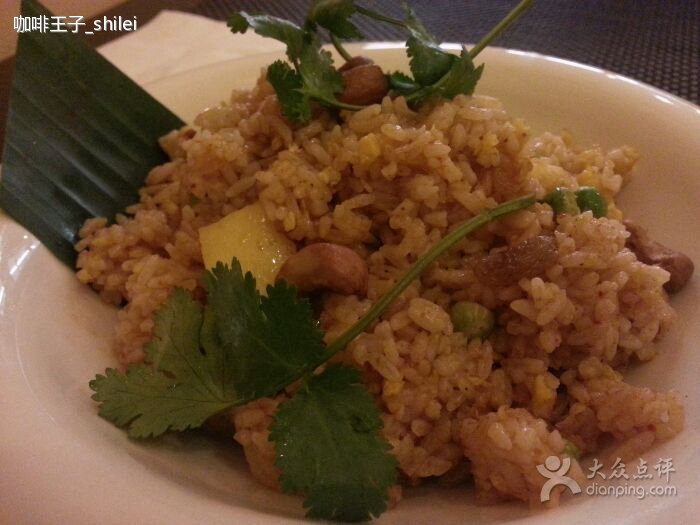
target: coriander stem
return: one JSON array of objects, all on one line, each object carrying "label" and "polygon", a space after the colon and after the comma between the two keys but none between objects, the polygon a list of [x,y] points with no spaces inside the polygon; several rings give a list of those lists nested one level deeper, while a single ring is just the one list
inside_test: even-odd
[{"label": "coriander stem", "polygon": [[356,5],[355,8],[357,12],[367,17],[397,26],[406,28],[406,24],[404,21],[392,18],[384,15],[375,11]]},{"label": "coriander stem", "polygon": [[474,58],[486,47],[516,20],[531,6],[533,0],[522,0],[519,4],[508,13],[500,22],[471,49],[469,53],[472,59]]},{"label": "coriander stem", "polygon": [[359,105],[349,104],[341,102],[336,99],[325,98],[319,97],[312,97],[318,101],[326,104],[330,106],[353,111],[358,111],[363,109],[368,106],[363,106]]},{"label": "coriander stem", "polygon": [[343,349],[383,314],[393,302],[423,271],[446,251],[452,247],[463,238],[487,224],[501,217],[532,206],[536,201],[534,194],[508,201],[482,213],[460,225],[446,236],[414,263],[405,275],[380,299],[371,307],[369,311],[327,347],[323,358],[320,362],[324,362],[332,356]]},{"label": "coriander stem", "polygon": [[337,51],[346,62],[351,60],[352,56],[348,52],[343,46],[340,40],[333,33],[329,33],[331,42]]}]

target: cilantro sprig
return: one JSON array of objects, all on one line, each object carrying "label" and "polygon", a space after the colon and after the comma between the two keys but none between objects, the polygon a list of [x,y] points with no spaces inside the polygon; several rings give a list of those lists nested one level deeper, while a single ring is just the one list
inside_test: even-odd
[{"label": "cilantro sprig", "polygon": [[483,72],[484,65],[475,66],[473,60],[480,52],[503,32],[529,8],[533,0],[523,0],[514,8],[485,36],[469,51],[464,46],[459,55],[454,55],[441,48],[436,38],[428,32],[409,5],[403,1],[406,20],[396,20],[367,9],[358,7],[357,11],[364,15],[386,23],[404,27],[410,35],[406,42],[407,54],[409,58],[409,65],[413,78],[401,72],[396,72],[389,75],[389,83],[395,95],[403,95],[411,105],[416,106],[431,98],[451,99],[460,94],[471,95]]},{"label": "cilantro sprig", "polygon": [[282,281],[269,288],[267,297],[260,296],[251,273],[244,274],[238,261],[234,260],[230,267],[220,263],[204,277],[209,301],[205,309],[182,289],[176,289],[161,309],[155,313],[153,338],[145,349],[147,364],[133,365],[124,373],[109,369],[90,383],[90,388],[95,391],[93,398],[100,403],[100,415],[120,426],[128,428],[130,438],[141,438],[157,436],[169,430],[178,431],[201,426],[209,417],[232,407],[275,394],[313,369],[313,364],[321,358],[324,350],[323,335],[314,321],[308,300],[298,297],[295,289]]},{"label": "cilantro sprig", "polygon": [[362,383],[357,370],[341,365],[332,365],[324,373],[312,377],[294,397],[280,406],[270,430],[270,439],[276,443],[277,463],[282,472],[280,480],[282,488],[287,492],[304,494],[309,517],[347,521],[363,521],[380,515],[386,508],[387,491],[396,481],[397,461],[389,453],[390,445],[378,435],[382,422],[371,395]]},{"label": "cilantro sprig", "polygon": [[267,78],[277,94],[284,115],[293,122],[306,123],[312,118],[312,103],[316,102],[327,107],[359,111],[363,106],[341,102],[338,98],[344,88],[342,75],[334,66],[331,55],[321,47],[320,29],[325,30],[341,57],[348,62],[352,57],[342,45],[342,40],[362,38],[361,32],[351,19],[355,16],[361,16],[405,29],[408,35],[406,45],[412,77],[399,71],[387,75],[389,84],[395,96],[405,96],[413,108],[432,98],[451,99],[460,94],[472,94],[483,72],[483,64],[477,67],[473,61],[476,56],[529,8],[533,0],[523,0],[469,51],[464,47],[458,56],[442,49],[438,40],[430,34],[407,3],[402,1],[406,19],[398,20],[362,6],[354,0],[314,0],[307,14],[304,26],[300,27],[290,21],[267,15],[252,15],[242,11],[234,14],[227,20],[232,33],[245,33],[249,28],[262,36],[273,38],[286,44],[290,65],[282,61],[276,61],[268,69]]},{"label": "cilantro sprig", "polygon": [[273,38],[286,44],[286,54],[292,65],[279,61],[274,62],[268,69],[267,78],[277,94],[284,115],[293,122],[308,122],[312,116],[312,100],[330,107],[352,110],[359,110],[361,106],[344,103],[338,100],[337,95],[343,91],[343,82],[341,73],[334,67],[332,58],[329,52],[322,49],[320,40],[317,34],[309,28],[303,29],[289,21],[267,15],[252,15],[240,11],[229,18],[228,25],[233,33],[244,33],[250,28],[260,35]]},{"label": "cilantro sprig", "polygon": [[220,263],[205,275],[206,306],[202,306],[183,290],[177,288],[155,316],[153,339],[146,347],[146,363],[130,366],[125,373],[110,368],[90,382],[101,416],[128,431],[130,438],[145,438],[201,426],[211,416],[259,398],[274,395],[299,380],[298,393],[280,405],[271,429],[283,490],[303,493],[309,516],[350,521],[370,520],[385,511],[388,489],[396,480],[396,462],[389,454],[390,447],[379,435],[382,420],[369,392],[360,382],[357,370],[336,364],[317,374],[322,366],[379,318],[391,304],[432,262],[464,237],[494,220],[531,206],[536,201],[532,195],[505,202],[458,226],[425,254],[407,272],[367,313],[330,345],[326,346],[308,301],[298,296],[295,289],[283,281],[267,287],[267,296],[260,296],[252,274],[244,273],[237,259],[229,266]]}]

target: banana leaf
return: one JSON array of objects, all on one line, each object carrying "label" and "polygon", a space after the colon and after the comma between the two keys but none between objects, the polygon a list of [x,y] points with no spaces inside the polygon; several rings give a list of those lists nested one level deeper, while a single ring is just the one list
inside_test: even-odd
[{"label": "banana leaf", "polygon": [[[0,207],[37,237],[64,263],[73,268],[76,256],[74,248],[79,228],[88,217],[111,217],[138,199],[138,192],[150,168],[167,160],[157,143],[159,136],[184,124],[181,120],[74,34],[32,31],[19,34],[15,70],[11,90],[0,186]],[[52,14],[37,2],[31,0],[22,2],[22,16],[51,18]]]}]

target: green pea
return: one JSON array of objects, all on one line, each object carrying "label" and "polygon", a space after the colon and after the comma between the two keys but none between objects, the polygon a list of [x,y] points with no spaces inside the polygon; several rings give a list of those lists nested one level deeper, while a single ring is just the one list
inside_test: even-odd
[{"label": "green pea", "polygon": [[578,207],[576,196],[573,191],[567,188],[558,187],[545,196],[544,201],[550,205],[555,213],[556,214],[565,214],[576,215],[580,213],[579,205]]},{"label": "green pea", "polygon": [[567,441],[562,452],[566,455],[575,459],[580,459],[581,455],[581,451],[575,444],[570,441]]},{"label": "green pea", "polygon": [[477,303],[473,302],[462,301],[454,304],[451,310],[451,317],[455,331],[463,332],[468,339],[477,338],[484,338],[488,336],[494,327],[495,323],[495,318],[493,313],[485,307]]},{"label": "green pea", "polygon": [[581,211],[592,211],[594,217],[598,218],[607,216],[607,203],[596,187],[582,187],[576,191],[576,201]]}]

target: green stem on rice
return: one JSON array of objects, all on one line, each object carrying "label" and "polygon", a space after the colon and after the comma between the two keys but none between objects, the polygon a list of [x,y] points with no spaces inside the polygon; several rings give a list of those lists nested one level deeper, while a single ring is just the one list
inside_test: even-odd
[{"label": "green stem on rice", "polygon": [[469,53],[471,58],[474,58],[517,19],[531,6],[533,0],[523,0],[514,8],[471,49]]},{"label": "green stem on rice", "polygon": [[370,310],[328,346],[319,364],[326,361],[332,356],[343,349],[383,314],[387,309],[399,296],[425,269],[445,252],[462,239],[487,224],[505,216],[532,206],[536,201],[534,194],[508,201],[482,213],[460,225],[446,236],[414,263],[405,275],[380,299],[372,306]]},{"label": "green stem on rice", "polygon": [[332,107],[336,107],[340,109],[344,109],[352,111],[358,111],[363,109],[368,106],[363,106],[351,104],[343,103],[336,99],[327,98],[323,97],[317,97],[316,100],[322,103],[324,103]]},{"label": "green stem on rice", "polygon": [[337,51],[346,62],[352,59],[352,57],[344,47],[341,42],[339,38],[334,35],[333,33],[329,33],[331,42]]}]

